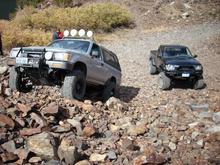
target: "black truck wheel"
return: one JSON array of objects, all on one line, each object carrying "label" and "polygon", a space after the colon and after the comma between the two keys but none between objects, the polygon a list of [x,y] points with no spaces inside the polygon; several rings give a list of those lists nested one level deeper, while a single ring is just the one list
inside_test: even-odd
[{"label": "black truck wheel", "polygon": [[86,79],[85,75],[82,71],[78,70],[76,70],[72,72],[74,73],[67,74],[65,77],[62,89],[62,95],[67,98],[72,99],[82,100],[84,97],[86,89]]},{"label": "black truck wheel", "polygon": [[102,99],[103,101],[107,101],[110,97],[114,96],[116,92],[116,82],[110,79],[105,83],[105,84],[102,94]]},{"label": "black truck wheel", "polygon": [[22,76],[22,74],[17,72],[14,66],[13,66],[10,71],[9,78],[9,86],[12,90],[16,90],[22,92],[27,92],[31,91],[32,87],[32,85],[28,85],[28,84],[25,77]]},{"label": "black truck wheel", "polygon": [[170,88],[171,84],[171,79],[164,74],[166,73],[161,72],[159,76],[159,86],[162,90],[166,90]]},{"label": "black truck wheel", "polygon": [[195,81],[194,84],[193,88],[197,90],[197,89],[201,89],[205,87],[205,84],[203,79],[199,79]]},{"label": "black truck wheel", "polygon": [[149,60],[149,71],[151,75],[153,75],[157,73],[157,69],[156,66],[153,65],[152,60]]}]

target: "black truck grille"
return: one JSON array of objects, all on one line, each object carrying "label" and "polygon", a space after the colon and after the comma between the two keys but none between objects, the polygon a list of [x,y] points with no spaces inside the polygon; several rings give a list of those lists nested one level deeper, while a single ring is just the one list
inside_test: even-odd
[{"label": "black truck grille", "polygon": [[177,69],[180,71],[193,71],[194,69],[194,67],[192,66],[181,66]]}]

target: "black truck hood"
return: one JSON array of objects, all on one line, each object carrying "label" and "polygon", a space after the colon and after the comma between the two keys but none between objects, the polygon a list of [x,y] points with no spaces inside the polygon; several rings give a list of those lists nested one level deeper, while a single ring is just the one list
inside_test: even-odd
[{"label": "black truck hood", "polygon": [[165,58],[164,60],[166,64],[179,65],[184,65],[182,66],[187,65],[200,65],[200,64],[195,58],[187,56],[178,56],[180,57]]}]

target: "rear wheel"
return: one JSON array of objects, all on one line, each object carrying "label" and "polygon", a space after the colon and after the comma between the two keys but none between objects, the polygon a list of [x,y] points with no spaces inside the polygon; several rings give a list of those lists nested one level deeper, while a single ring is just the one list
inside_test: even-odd
[{"label": "rear wheel", "polygon": [[102,99],[103,101],[107,101],[110,97],[114,96],[116,92],[116,82],[110,79],[105,83],[105,84],[102,94]]},{"label": "rear wheel", "polygon": [[84,97],[86,89],[86,80],[85,75],[82,71],[78,70],[76,70],[72,72],[74,73],[67,74],[65,77],[62,89],[62,95],[67,98],[72,99],[82,100]]},{"label": "rear wheel", "polygon": [[159,85],[160,89],[165,90],[169,89],[171,85],[171,79],[164,74],[166,73],[161,72],[159,76]]},{"label": "rear wheel", "polygon": [[153,75],[157,73],[157,69],[156,66],[153,65],[152,60],[150,60],[149,63],[149,71],[151,75]]},{"label": "rear wheel", "polygon": [[195,81],[194,84],[193,88],[197,90],[197,89],[201,89],[205,87],[205,84],[203,79],[199,79]]},{"label": "rear wheel", "polygon": [[12,90],[16,90],[22,92],[28,92],[32,89],[32,85],[31,85],[27,82],[29,82],[29,80],[26,76],[26,79],[22,74],[22,73],[17,72],[14,66],[13,66],[10,71],[9,78],[9,86]]}]

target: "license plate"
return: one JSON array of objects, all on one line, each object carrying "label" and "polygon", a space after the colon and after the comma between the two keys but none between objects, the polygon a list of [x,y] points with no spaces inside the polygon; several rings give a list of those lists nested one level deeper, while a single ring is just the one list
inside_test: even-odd
[{"label": "license plate", "polygon": [[16,58],[16,63],[21,64],[28,64],[28,58]]},{"label": "license plate", "polygon": [[184,78],[190,77],[190,74],[188,73],[182,73],[182,77],[186,77]]},{"label": "license plate", "polygon": [[37,59],[29,59],[28,62],[30,64],[38,64],[39,62],[39,60]]}]

